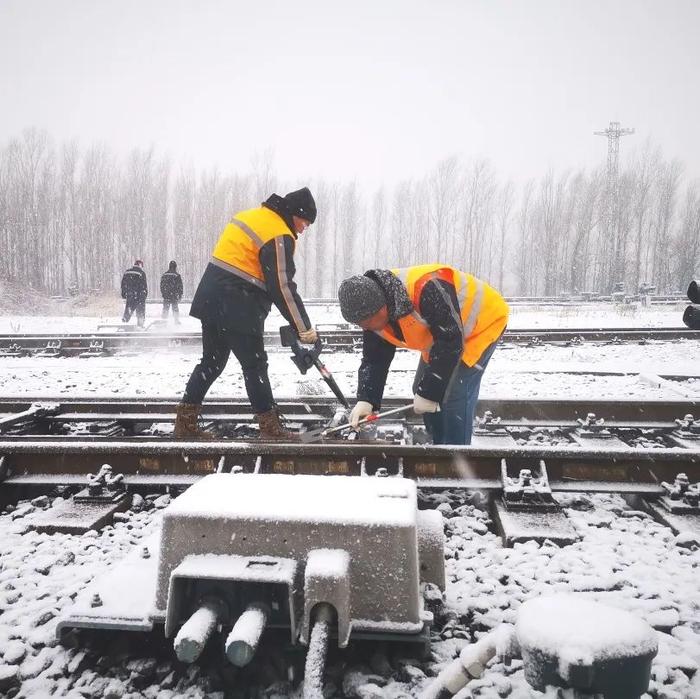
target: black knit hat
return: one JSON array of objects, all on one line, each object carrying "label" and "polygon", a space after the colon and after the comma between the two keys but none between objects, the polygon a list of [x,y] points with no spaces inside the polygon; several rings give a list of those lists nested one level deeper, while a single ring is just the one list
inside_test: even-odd
[{"label": "black knit hat", "polygon": [[303,188],[284,195],[284,199],[291,214],[298,217],[313,223],[316,219],[317,213],[316,205],[313,197],[308,187]]},{"label": "black knit hat", "polygon": [[379,311],[387,302],[382,290],[378,284],[367,276],[356,275],[342,281],[338,290],[338,296],[342,315],[346,321],[357,324],[361,321],[370,317]]}]

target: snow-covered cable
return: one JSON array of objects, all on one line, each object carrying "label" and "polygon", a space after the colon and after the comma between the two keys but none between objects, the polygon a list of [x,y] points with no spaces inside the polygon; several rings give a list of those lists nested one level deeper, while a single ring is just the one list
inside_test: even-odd
[{"label": "snow-covered cable", "polygon": [[421,696],[421,699],[445,699],[452,696],[462,689],[472,680],[480,677],[489,661],[497,654],[513,657],[515,653],[515,643],[513,631],[513,626],[503,624],[475,643],[463,648],[458,658],[444,668]]},{"label": "snow-covered cable", "polygon": [[314,623],[311,631],[308,650],[306,657],[302,699],[323,699],[323,679],[324,675],[329,636],[333,618],[333,608],[327,604],[323,604],[316,607]]}]

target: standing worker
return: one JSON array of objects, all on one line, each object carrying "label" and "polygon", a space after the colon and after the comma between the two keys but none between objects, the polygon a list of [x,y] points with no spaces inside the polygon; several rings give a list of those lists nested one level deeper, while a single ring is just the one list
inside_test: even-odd
[{"label": "standing worker", "polygon": [[124,274],[121,281],[121,296],[126,302],[125,308],[122,321],[127,324],[135,310],[138,327],[143,328],[145,320],[145,306],[148,293],[148,288],[146,275],[143,269],[143,260],[136,259],[133,267],[129,268]]},{"label": "standing worker", "polygon": [[179,438],[205,438],[210,435],[196,426],[203,400],[212,383],[220,376],[232,351],[241,365],[247,394],[259,425],[261,437],[267,439],[290,439],[293,435],[283,428],[273,397],[267,370],[267,358],[263,342],[264,323],[273,302],[287,321],[296,331],[302,343],[314,343],[318,336],[309,319],[293,280],[295,269],[293,257],[297,238],[316,220],[316,205],[308,188],[301,188],[282,197],[274,193],[259,207],[237,213],[226,226],[221,234],[192,301],[190,315],[201,319],[203,356],[191,375],[176,413],[175,436]]},{"label": "standing worker", "polygon": [[350,414],[350,423],[356,428],[358,422],[380,408],[388,372],[397,346],[421,351],[421,357],[413,386],[415,412],[422,415],[435,444],[470,444],[481,379],[484,371],[507,324],[508,307],[502,296],[483,281],[447,265],[429,264],[394,270],[377,269],[343,280],[338,292],[342,316],[363,328],[363,356],[358,375],[357,403]]},{"label": "standing worker", "polygon": [[171,307],[175,324],[180,324],[178,303],[181,299],[183,294],[183,286],[181,276],[177,270],[177,261],[171,260],[167,271],[161,276],[160,287],[163,302],[162,319],[167,319],[169,310]]}]

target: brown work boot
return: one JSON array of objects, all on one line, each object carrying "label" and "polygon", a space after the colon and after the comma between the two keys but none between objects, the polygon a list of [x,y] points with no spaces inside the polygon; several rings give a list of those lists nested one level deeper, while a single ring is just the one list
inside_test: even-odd
[{"label": "brown work boot", "polygon": [[181,403],[177,404],[174,431],[174,437],[177,439],[206,439],[210,440],[214,439],[214,435],[198,427],[198,418],[202,408],[201,404]]},{"label": "brown work boot", "polygon": [[280,421],[280,417],[277,410],[274,406],[271,410],[257,414],[255,416],[260,428],[260,438],[268,440],[289,441],[299,441],[299,436],[283,427]]}]

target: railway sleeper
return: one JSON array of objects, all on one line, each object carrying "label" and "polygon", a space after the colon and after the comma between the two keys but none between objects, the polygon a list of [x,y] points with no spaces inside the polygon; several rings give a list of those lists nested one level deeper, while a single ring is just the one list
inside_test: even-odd
[{"label": "railway sleeper", "polygon": [[494,522],[505,547],[511,547],[515,544],[533,540],[541,543],[547,539],[559,545],[567,545],[580,539],[580,536],[565,514],[562,508],[553,497],[544,460],[540,460],[534,468],[519,468],[517,475],[510,475],[508,461],[501,459],[501,477],[502,491],[491,495],[491,509]]}]

